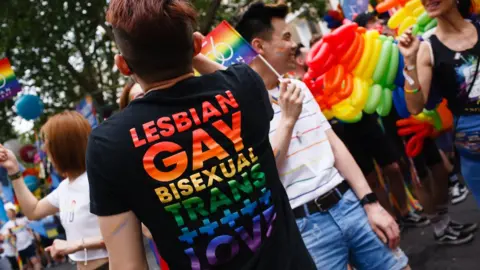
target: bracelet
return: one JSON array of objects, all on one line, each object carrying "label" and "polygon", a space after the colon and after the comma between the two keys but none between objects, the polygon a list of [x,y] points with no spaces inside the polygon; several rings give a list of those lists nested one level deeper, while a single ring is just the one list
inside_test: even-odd
[{"label": "bracelet", "polygon": [[84,250],[84,265],[86,266],[88,264],[87,261],[88,260],[87,255],[87,247],[86,249],[84,238],[82,238],[82,246]]},{"label": "bracelet", "polygon": [[414,94],[419,92],[421,90],[417,89],[411,89],[413,90],[404,89],[405,93],[410,94]]},{"label": "bracelet", "polygon": [[19,171],[13,174],[9,175],[8,174],[8,178],[12,181],[16,180],[22,177],[23,176],[21,171],[19,169]]}]

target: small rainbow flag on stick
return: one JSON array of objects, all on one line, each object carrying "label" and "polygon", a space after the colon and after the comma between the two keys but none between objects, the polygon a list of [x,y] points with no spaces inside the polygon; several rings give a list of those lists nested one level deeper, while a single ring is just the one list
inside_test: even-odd
[{"label": "small rainbow flag on stick", "polygon": [[202,49],[201,53],[210,59],[226,67],[238,63],[243,63],[250,64],[258,54],[242,36],[227,22],[223,21],[213,30],[206,36],[202,45]]},{"label": "small rainbow flag on stick", "polygon": [[8,59],[6,58],[0,60],[0,101],[14,97],[17,93],[21,91],[21,86],[17,79]]}]

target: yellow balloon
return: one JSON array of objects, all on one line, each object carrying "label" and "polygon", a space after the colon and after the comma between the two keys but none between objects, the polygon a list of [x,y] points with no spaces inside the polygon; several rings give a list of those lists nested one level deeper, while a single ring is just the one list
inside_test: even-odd
[{"label": "yellow balloon", "polygon": [[417,8],[413,11],[413,17],[416,17],[417,18],[425,12],[425,10],[423,6],[421,6]]},{"label": "yellow balloon", "polygon": [[359,62],[353,72],[356,76],[361,77],[366,79],[365,75],[365,71],[367,67],[374,49],[375,45],[375,40],[379,38],[379,34],[377,31],[371,30],[366,33],[364,37],[365,39],[365,48],[362,56]]},{"label": "yellow balloon", "polygon": [[413,14],[414,10],[417,8],[422,6],[422,4],[420,0],[413,0],[406,3],[404,8],[406,9],[407,13],[412,14]]},{"label": "yellow balloon", "polygon": [[416,22],[416,18],[414,17],[409,16],[404,20],[398,29],[398,36],[402,35],[409,27],[413,26]]},{"label": "yellow balloon", "polygon": [[377,38],[374,42],[374,49],[369,60],[365,73],[364,78],[372,78],[373,74],[378,63],[379,58],[381,53],[382,46],[383,44],[381,40]]},{"label": "yellow balloon", "polygon": [[345,121],[351,121],[355,119],[361,111],[353,107],[347,103],[342,102],[338,104],[333,106],[332,109],[333,112],[335,117],[340,120]]},{"label": "yellow balloon", "polygon": [[361,78],[355,77],[354,80],[354,89],[350,99],[350,102],[353,107],[362,111],[368,99],[369,91],[368,92],[368,87],[365,81],[364,82]]},{"label": "yellow balloon", "polygon": [[333,119],[334,116],[332,111],[330,110],[324,109],[326,110],[322,110],[322,112],[327,120],[329,120]]},{"label": "yellow balloon", "polygon": [[407,16],[408,15],[405,9],[403,8],[402,8],[392,15],[387,24],[390,29],[395,29],[399,27],[402,22]]},{"label": "yellow balloon", "polygon": [[428,122],[433,124],[433,118],[430,118],[432,117],[425,115],[423,112],[417,115],[414,115],[413,117],[418,120],[424,122]]}]

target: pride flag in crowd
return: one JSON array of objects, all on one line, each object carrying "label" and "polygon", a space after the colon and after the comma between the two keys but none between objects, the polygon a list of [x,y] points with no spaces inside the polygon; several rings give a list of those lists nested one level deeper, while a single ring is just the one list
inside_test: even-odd
[{"label": "pride flag in crowd", "polygon": [[9,62],[8,58],[0,59],[0,101],[14,97],[17,93],[21,91],[21,87]]},{"label": "pride flag in crowd", "polygon": [[206,36],[202,45],[202,49],[201,53],[216,62],[225,66],[229,66],[238,63],[244,63],[249,64],[258,55],[254,49],[250,45],[228,22],[224,21],[213,30]]}]

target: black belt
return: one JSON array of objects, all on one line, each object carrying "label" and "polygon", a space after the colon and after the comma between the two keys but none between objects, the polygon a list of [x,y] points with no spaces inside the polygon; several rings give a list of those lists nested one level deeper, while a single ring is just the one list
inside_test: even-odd
[{"label": "black belt", "polygon": [[[312,214],[318,212],[327,212],[331,208],[337,204],[341,199],[343,194],[345,194],[350,188],[350,187],[347,181],[344,181],[338,185],[334,188],[325,194],[305,204],[308,210],[308,213]],[[295,218],[302,218],[307,216],[306,211],[305,213],[304,204],[293,209],[294,214]]]}]

